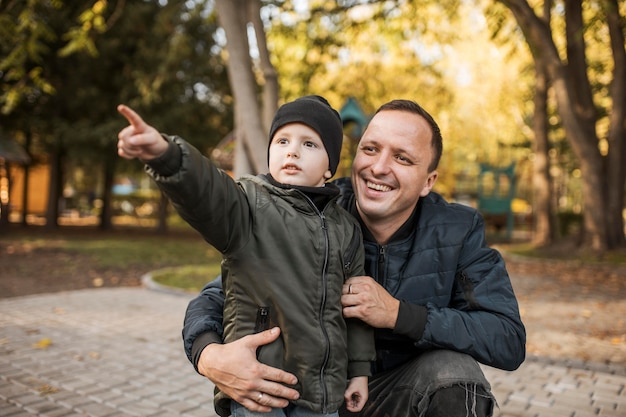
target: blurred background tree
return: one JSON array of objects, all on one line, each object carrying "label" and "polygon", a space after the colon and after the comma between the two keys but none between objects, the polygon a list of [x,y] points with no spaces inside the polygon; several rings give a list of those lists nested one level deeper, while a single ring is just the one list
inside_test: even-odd
[{"label": "blurred background tree", "polygon": [[[101,174],[81,175],[107,202],[115,178],[132,173],[140,166],[115,157],[115,135],[123,125],[114,108],[118,102],[128,103],[160,130],[183,135],[208,155],[213,150],[238,150],[233,167],[235,174],[265,171],[267,125],[279,104],[305,94],[322,94],[338,109],[352,97],[368,118],[381,103],[399,97],[417,100],[440,122],[446,147],[436,190],[451,199],[475,205],[480,164],[501,168],[514,164],[516,184],[515,210],[521,218],[531,219],[535,244],[551,244],[570,220],[580,218],[580,243],[599,252],[624,245],[624,92],[624,3],[615,1],[540,2],[533,8],[521,0],[430,1],[284,0],[104,1],[31,0],[0,2],[0,101],[2,126],[14,140],[25,146],[35,161],[48,161],[52,175],[47,224],[55,224],[63,190],[76,183],[75,173],[99,167]],[[347,141],[340,174],[348,175],[355,141]],[[104,228],[111,223],[104,203],[100,223]]]},{"label": "blurred background tree", "polygon": [[[1,79],[3,112],[1,124],[20,140],[37,161],[45,162],[50,168],[46,226],[56,227],[64,197],[72,196],[77,188],[84,192],[96,192],[101,199],[100,224],[104,229],[111,226],[112,185],[115,175],[140,170],[140,164],[121,160],[116,153],[116,134],[124,125],[124,121],[115,110],[118,103],[127,103],[163,131],[182,135],[204,151],[215,145],[231,128],[231,97],[220,49],[215,49],[215,33],[219,29],[214,16],[207,14],[202,4],[174,3],[162,5],[157,1],[117,3],[118,8],[109,11],[103,1],[63,2],[31,1],[27,3],[9,2],[0,14],[3,21],[16,24],[3,35],[16,37],[21,34],[30,41],[2,40],[3,55]],[[78,176],[86,183],[78,184],[67,177],[68,170],[85,173]],[[96,21],[103,15],[108,15],[106,27]],[[25,20],[30,20],[32,29],[21,24]],[[34,41],[35,33],[44,33]]]},{"label": "blurred background tree", "polygon": [[510,9],[523,33],[536,63],[546,74],[553,90],[558,115],[566,137],[580,165],[583,204],[584,202],[582,245],[600,252],[625,245],[624,226],[624,189],[626,182],[626,67],[624,3],[616,0],[549,2],[536,10],[525,0],[500,0]]}]

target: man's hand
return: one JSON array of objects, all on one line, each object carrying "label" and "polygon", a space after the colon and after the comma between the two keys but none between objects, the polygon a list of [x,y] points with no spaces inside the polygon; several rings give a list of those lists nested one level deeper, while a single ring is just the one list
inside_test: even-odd
[{"label": "man's hand", "polygon": [[351,277],[344,283],[343,287],[341,300],[343,308],[343,315],[347,318],[357,318],[375,328],[383,328],[394,329],[397,320],[400,302],[386,291],[383,287],[370,277],[366,276]]},{"label": "man's hand", "polygon": [[124,158],[129,159],[138,158],[144,161],[148,161],[156,158],[164,154],[168,147],[168,143],[155,128],[147,124],[143,120],[137,113],[127,106],[123,105],[119,105],[117,109],[128,121],[130,125],[119,132],[118,137],[118,155]]},{"label": "man's hand", "polygon": [[210,344],[202,350],[198,365],[198,371],[214,383],[225,394],[251,411],[262,412],[268,412],[273,408],[284,408],[289,404],[289,400],[294,400],[299,397],[299,393],[283,384],[294,385],[298,379],[293,375],[282,370],[265,365],[257,361],[256,352],[258,347],[273,342],[280,335],[280,329],[276,327],[257,334],[246,336],[236,341],[226,344]]}]

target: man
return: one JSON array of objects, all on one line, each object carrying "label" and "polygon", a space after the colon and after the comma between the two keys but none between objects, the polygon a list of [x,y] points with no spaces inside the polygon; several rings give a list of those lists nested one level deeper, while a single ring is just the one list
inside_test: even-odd
[{"label": "man", "polygon": [[[450,203],[431,190],[437,178],[437,168],[442,150],[442,138],[437,124],[427,112],[411,100],[394,100],[380,107],[364,132],[354,159],[351,180],[341,179],[334,182],[342,189],[342,205],[361,222],[366,258],[365,269],[369,276],[353,277],[345,282],[341,301],[345,318],[359,318],[375,328],[377,358],[369,385],[369,399],[359,416],[491,416],[495,401],[478,362],[506,370],[515,370],[525,359],[525,330],[520,318],[518,305],[500,253],[486,246],[483,219],[475,209]],[[188,306],[183,333],[186,352],[199,373],[211,380],[222,391],[252,411],[269,411],[270,407],[284,407],[298,396],[298,392],[288,387],[296,382],[293,375],[257,363],[255,356],[256,349],[278,337],[280,329],[272,329],[225,345],[221,344],[223,296],[219,279],[208,285]]]}]

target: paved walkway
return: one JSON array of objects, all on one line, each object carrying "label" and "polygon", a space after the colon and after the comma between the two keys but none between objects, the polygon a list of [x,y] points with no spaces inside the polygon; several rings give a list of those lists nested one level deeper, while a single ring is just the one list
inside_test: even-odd
[{"label": "paved walkway", "polygon": [[[7,417],[119,417],[123,416],[156,417],[166,416],[203,417],[215,416],[212,404],[213,388],[209,381],[197,375],[183,353],[180,335],[185,308],[190,297],[140,288],[116,288],[87,290],[13,298],[0,300],[0,416]],[[626,416],[626,369],[591,365],[582,363],[558,364],[530,358],[514,373],[484,367],[500,406],[496,416],[536,416],[547,417]]]}]

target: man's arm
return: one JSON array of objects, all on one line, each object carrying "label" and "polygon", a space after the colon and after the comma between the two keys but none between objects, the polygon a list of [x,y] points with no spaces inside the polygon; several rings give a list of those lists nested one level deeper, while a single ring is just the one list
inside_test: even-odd
[{"label": "man's arm", "polygon": [[391,329],[414,340],[416,347],[427,349],[447,349],[469,354],[481,363],[505,370],[514,370],[524,361],[526,337],[525,329],[520,317],[518,304],[503,260],[499,253],[486,245],[484,239],[484,224],[480,215],[476,212],[472,225],[465,238],[459,256],[454,286],[449,306],[437,306],[433,304],[417,305],[396,299],[371,277],[351,277],[344,285],[342,300],[345,317],[359,318],[374,327]]},{"label": "man's arm", "polygon": [[197,371],[200,354],[205,347],[212,343],[221,343],[223,332],[223,316],[224,294],[222,290],[222,286],[221,275],[211,282],[210,282],[201,290],[200,294],[189,302],[185,315],[182,333],[185,353]]},{"label": "man's arm", "polygon": [[518,303],[503,259],[499,252],[486,246],[484,230],[484,222],[480,213],[474,212],[472,227],[464,241],[460,252],[456,269],[454,294],[448,308],[436,308],[429,305],[427,322],[422,339],[416,345],[425,348],[433,347],[449,349],[467,353],[480,362],[490,366],[509,371],[517,369],[525,359],[526,332],[520,316]]},{"label": "man's arm", "polygon": [[199,373],[213,382],[222,392],[252,411],[268,412],[272,408],[283,408],[288,405],[288,401],[297,399],[299,395],[297,391],[286,386],[295,384],[297,380],[295,376],[279,369],[270,367],[257,361],[256,352],[258,347],[272,342],[279,336],[280,330],[275,328],[253,335],[247,336],[228,344],[221,344],[224,296],[221,285],[221,276],[204,287],[200,294],[189,303],[185,317],[182,335],[187,356]]}]

